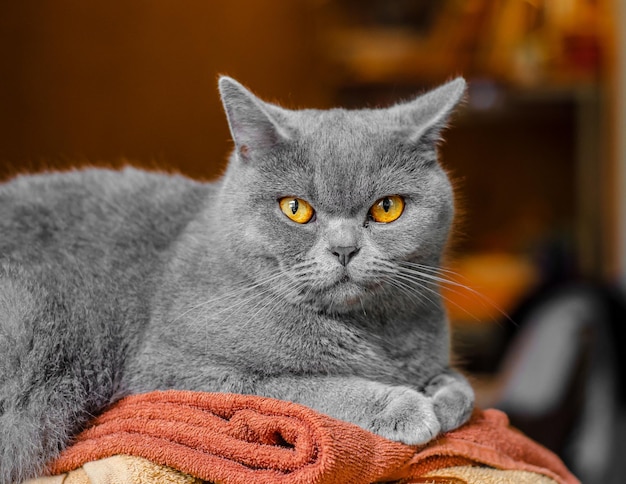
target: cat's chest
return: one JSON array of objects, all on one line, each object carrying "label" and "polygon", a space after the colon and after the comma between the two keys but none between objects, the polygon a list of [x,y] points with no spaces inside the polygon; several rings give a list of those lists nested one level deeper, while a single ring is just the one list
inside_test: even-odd
[{"label": "cat's chest", "polygon": [[383,347],[378,343],[376,335],[372,331],[358,325],[353,322],[315,314],[300,314],[299,318],[291,321],[282,319],[275,321],[276,347],[277,351],[282,351],[281,360],[283,364],[289,364],[296,368],[300,367],[325,373],[337,371],[349,371],[356,368],[362,370],[368,367],[379,367],[385,364],[387,358]]},{"label": "cat's chest", "polygon": [[406,365],[392,355],[383,333],[349,318],[336,318],[311,312],[285,307],[263,315],[263,319],[248,323],[248,330],[250,337],[246,337],[248,345],[239,345],[240,356],[246,359],[252,368],[265,368],[265,373],[324,374],[357,374],[377,379],[397,372],[399,368]]},{"label": "cat's chest", "polygon": [[158,346],[168,344],[195,355],[194,359],[215,365],[238,368],[243,371],[267,374],[356,374],[378,378],[405,371],[408,364],[404,359],[423,360],[429,352],[412,333],[398,342],[398,335],[390,334],[388,328],[392,322],[379,317],[373,322],[371,313],[364,322],[357,317],[329,315],[291,304],[281,298],[246,294],[234,296],[232,291],[222,294],[218,286],[204,289],[211,297],[200,299],[204,304],[188,304],[192,309],[178,308],[174,320],[182,327],[167,340],[153,341]]}]

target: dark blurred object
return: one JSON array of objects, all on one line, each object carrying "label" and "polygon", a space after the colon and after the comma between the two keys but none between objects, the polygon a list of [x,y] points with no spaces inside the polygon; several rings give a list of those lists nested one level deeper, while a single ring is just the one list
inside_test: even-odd
[{"label": "dark blurred object", "polygon": [[441,9],[446,7],[446,2],[439,0],[389,0],[385,1],[375,0],[341,0],[340,8],[350,13],[350,23],[366,28],[383,26],[408,29],[428,35]]},{"label": "dark blurred object", "polygon": [[519,326],[508,347],[497,374],[497,391],[492,391],[492,402],[483,402],[497,407],[507,412],[513,425],[531,437],[559,454],[582,481],[588,484],[604,483],[614,476],[616,457],[624,447],[626,438],[619,429],[623,418],[622,412],[626,393],[625,357],[620,344],[625,338],[626,307],[621,293],[609,286],[588,282],[570,282],[539,290],[526,300],[512,316]]}]

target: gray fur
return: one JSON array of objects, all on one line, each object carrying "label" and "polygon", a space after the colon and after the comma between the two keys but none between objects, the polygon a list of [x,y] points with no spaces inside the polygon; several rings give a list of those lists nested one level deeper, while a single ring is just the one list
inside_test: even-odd
[{"label": "gray fur", "polygon": [[[463,96],[465,82],[459,78],[410,102],[379,110],[290,111],[261,101],[234,80],[223,77],[219,85],[235,147],[225,175],[213,184],[128,168],[118,172],[98,169],[17,177],[0,188],[0,484],[32,477],[97,413],[122,395],[170,388],[259,394],[296,401],[396,440],[418,444],[465,422],[470,413],[474,394],[465,379],[449,367],[447,322],[437,287],[440,260],[453,215],[453,197],[448,179],[437,162],[436,143],[451,110]],[[380,224],[368,219],[369,208],[380,197],[397,194],[406,198],[405,212],[394,223]],[[309,201],[316,211],[315,219],[300,226],[281,213],[277,199],[293,195]],[[344,267],[331,249],[354,246],[359,250]]]}]

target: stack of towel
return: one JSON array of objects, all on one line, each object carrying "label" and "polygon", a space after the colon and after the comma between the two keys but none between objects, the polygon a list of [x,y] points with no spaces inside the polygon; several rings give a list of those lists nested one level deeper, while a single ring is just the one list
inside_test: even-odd
[{"label": "stack of towel", "polygon": [[50,477],[31,480],[28,484],[109,484],[122,482],[187,484],[214,483],[240,484],[259,483],[278,484],[369,483],[386,482],[419,483],[509,483],[573,484],[579,482],[556,456],[511,427],[505,414],[496,410],[476,411],[468,424],[423,446],[410,446],[387,440],[351,424],[333,419],[298,404],[256,396],[182,391],[166,391],[126,397],[99,416],[49,468]]}]

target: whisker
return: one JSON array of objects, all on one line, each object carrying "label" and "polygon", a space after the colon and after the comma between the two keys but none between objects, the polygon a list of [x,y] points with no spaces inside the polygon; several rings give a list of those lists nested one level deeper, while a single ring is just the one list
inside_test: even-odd
[{"label": "whisker", "polygon": [[173,323],[177,321],[189,313],[202,307],[231,297],[235,297],[259,287],[282,277],[281,273],[278,272],[266,278],[258,281],[253,284],[230,291],[215,298],[210,299],[197,304],[187,309],[171,321]]},{"label": "whisker", "polygon": [[404,266],[411,266],[423,270],[436,273],[441,275],[445,273],[459,278],[467,280],[467,278],[461,274],[448,268],[437,266],[427,265],[409,261],[402,261],[400,264]]},{"label": "whisker", "polygon": [[[417,285],[421,288],[426,290],[434,294],[441,299],[447,303],[453,305],[466,314],[475,321],[479,321],[479,319],[474,315],[460,305],[443,294],[423,284],[424,282],[431,283],[430,281],[420,281],[411,277],[405,276],[400,278],[406,281],[410,281]],[[422,296],[426,297],[433,305],[439,305],[436,301],[429,297],[425,295]]]},{"label": "whisker", "polygon": [[[397,280],[398,276],[401,275],[399,268],[390,264],[386,261],[380,260],[376,272],[382,275],[384,280],[391,284],[393,286],[399,289],[417,304],[422,304],[423,301],[419,299],[419,295],[435,306],[438,306],[437,302],[425,294],[415,290],[415,288],[403,281]],[[425,289],[430,289],[425,287],[422,282],[411,279],[409,281],[414,284]],[[402,277],[401,277],[401,279],[407,279]]]},{"label": "whisker", "polygon": [[414,291],[412,287],[404,282],[396,279],[390,280],[390,284],[404,293],[408,297],[416,303],[414,304],[421,305],[425,302],[431,303],[434,307],[438,306],[437,302],[431,298],[426,294]]},{"label": "whisker", "polygon": [[272,291],[270,292],[268,297],[265,298],[251,309],[255,309],[258,307],[255,313],[251,315],[246,318],[246,323],[244,324],[244,328],[251,324],[255,321],[257,316],[267,309],[277,306],[282,299],[279,295]]},{"label": "whisker", "polygon": [[[415,276],[424,279],[428,279],[446,286],[448,290],[461,296],[470,297],[462,292],[466,291],[477,297],[481,304],[492,308],[514,325],[518,325],[505,311],[492,300],[480,292],[466,284],[461,283],[440,275],[435,275],[431,273],[427,273],[417,270],[412,267],[404,267],[407,265],[418,267],[423,265],[413,263],[401,262],[402,270]],[[451,299],[442,295],[446,300],[465,312],[470,314],[458,304],[453,302]],[[436,269],[431,266],[423,266],[433,271]],[[454,290],[454,288],[460,288],[464,291]],[[445,271],[453,274],[457,275],[452,271]]]},{"label": "whisker", "polygon": [[[409,283],[416,284],[420,289],[424,289],[438,297],[441,297],[441,294],[433,288],[427,286],[428,281],[420,281],[413,278],[407,276],[401,273],[399,273],[395,276],[404,281],[404,283],[408,290],[413,289]],[[438,306],[439,304],[436,300],[424,294],[419,293],[429,301],[435,306]]]},{"label": "whisker", "polygon": [[[436,295],[447,303],[457,308],[474,320],[478,321],[478,318],[460,304],[438,291],[427,285],[437,286],[447,284],[465,289],[471,292],[475,292],[478,296],[482,296],[481,294],[464,285],[440,276],[425,272],[419,271],[412,267],[405,267],[405,265],[416,266],[422,266],[421,264],[402,262],[396,265],[388,261],[380,261],[379,267],[384,267],[393,272],[396,277],[413,284]],[[448,287],[449,290],[460,295],[464,294],[460,291]],[[433,271],[438,269],[431,266],[424,266]],[[437,304],[430,297],[432,304]],[[502,314],[508,317],[504,312],[500,310]],[[494,303],[493,307],[499,309]]]}]

